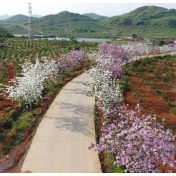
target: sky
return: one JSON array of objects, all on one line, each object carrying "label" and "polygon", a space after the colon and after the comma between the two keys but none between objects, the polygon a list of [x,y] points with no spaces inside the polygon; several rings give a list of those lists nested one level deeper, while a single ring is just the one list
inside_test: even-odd
[{"label": "sky", "polygon": [[148,5],[153,5],[163,7],[169,9],[176,9],[176,4],[173,0],[167,1],[158,0],[152,1],[152,0],[145,1],[142,3],[138,3],[142,1],[132,1],[133,3],[129,1],[125,0],[123,0],[123,3],[119,3],[119,0],[113,1],[115,0],[88,0],[81,0],[83,1],[77,0],[48,0],[50,1],[42,0],[44,1],[38,0],[31,0],[30,2],[26,0],[19,1],[15,1],[17,3],[13,3],[15,2],[11,0],[6,0],[4,4],[0,2],[0,15],[8,14],[9,15],[14,15],[21,14],[29,16],[28,15],[28,3],[31,3],[32,9],[32,14],[36,14],[44,16],[46,15],[59,13],[63,11],[67,11],[75,13],[83,14],[84,13],[95,13],[99,15],[111,17],[111,16],[115,16],[130,12],[131,11],[136,9],[137,8]]}]

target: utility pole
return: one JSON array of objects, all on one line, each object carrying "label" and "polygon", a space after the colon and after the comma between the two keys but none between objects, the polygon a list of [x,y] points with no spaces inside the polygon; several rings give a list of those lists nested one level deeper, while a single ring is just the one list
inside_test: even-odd
[{"label": "utility pole", "polygon": [[28,40],[34,39],[33,27],[32,20],[32,10],[31,3],[28,3]]}]

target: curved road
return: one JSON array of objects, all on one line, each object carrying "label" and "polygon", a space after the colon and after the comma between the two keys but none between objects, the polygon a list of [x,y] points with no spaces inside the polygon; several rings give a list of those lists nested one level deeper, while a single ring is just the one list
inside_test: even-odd
[{"label": "curved road", "polygon": [[90,78],[84,73],[74,79],[70,82],[62,89],[53,102],[39,125],[27,155],[24,161],[22,168],[22,172],[43,173],[102,173],[101,169],[98,153],[87,149],[86,146],[90,144],[90,142],[96,143],[95,138],[94,113],[94,99],[86,96],[84,93],[89,88],[82,84],[89,82]]},{"label": "curved road", "polygon": [[[87,149],[86,146],[91,142],[95,143],[94,111],[94,99],[86,96],[84,93],[89,88],[83,85],[83,84],[89,81],[91,77],[89,77],[84,73],[71,81],[62,89],[53,102],[44,117],[38,128],[31,145],[22,167],[22,172],[47,173],[102,173],[101,169],[98,153]],[[175,52],[168,53],[175,56]],[[130,62],[136,59],[137,58],[133,58]],[[141,58],[138,55],[137,60]],[[157,54],[160,55],[166,55],[164,54]],[[150,55],[149,57],[154,57]]]}]

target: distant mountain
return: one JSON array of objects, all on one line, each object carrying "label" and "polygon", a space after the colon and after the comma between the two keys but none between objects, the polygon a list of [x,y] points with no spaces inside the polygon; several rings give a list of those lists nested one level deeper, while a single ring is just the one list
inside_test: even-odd
[{"label": "distant mountain", "polygon": [[0,20],[4,20],[9,18],[12,17],[6,14],[1,16],[0,15]]},{"label": "distant mountain", "polygon": [[103,20],[108,18],[110,17],[105,16],[101,16],[94,13],[85,13],[81,15],[84,15],[97,20]]},{"label": "distant mountain", "polygon": [[31,16],[34,16],[32,17],[40,18],[43,16],[35,14]]},{"label": "distant mountain", "polygon": [[176,11],[175,9],[171,9],[169,10],[165,8],[161,7],[153,6],[143,6],[121,16],[117,16],[100,21],[102,22],[100,23],[109,26],[150,26],[172,27],[176,27]]},{"label": "distant mountain", "polygon": [[16,15],[15,15],[7,19],[6,18],[6,22],[16,22],[28,20],[28,16],[20,14]]}]

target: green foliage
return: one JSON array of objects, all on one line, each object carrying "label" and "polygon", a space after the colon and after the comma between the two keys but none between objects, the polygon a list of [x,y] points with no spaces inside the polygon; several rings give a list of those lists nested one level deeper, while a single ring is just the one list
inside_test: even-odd
[{"label": "green foliage", "polygon": [[176,114],[176,107],[171,107],[170,113],[175,114]]},{"label": "green foliage", "polygon": [[94,30],[82,28],[76,28],[72,29],[68,32],[73,33],[84,33],[91,32],[89,33],[94,32],[96,31]]},{"label": "green foliage", "polygon": [[157,76],[158,76],[162,74],[159,70],[157,70],[152,73]]},{"label": "green foliage", "polygon": [[74,44],[78,43],[77,39],[73,36],[70,36],[69,38],[71,43]]},{"label": "green foliage", "polygon": [[55,87],[56,85],[56,87],[60,85],[63,85],[63,81],[56,81]]},{"label": "green foliage", "polygon": [[168,78],[166,77],[162,77],[162,79],[166,84],[168,82]]},{"label": "green foliage", "polygon": [[85,13],[82,15],[84,15],[97,20],[103,20],[108,18],[110,17],[105,16],[101,16],[94,13]]},{"label": "green foliage", "polygon": [[17,113],[18,114],[16,110],[12,110],[9,112],[9,116],[15,118],[13,117],[17,117]]},{"label": "green foliage", "polygon": [[2,76],[0,76],[0,83],[3,83],[4,81],[4,77]]},{"label": "green foliage", "polygon": [[5,28],[1,27],[0,28],[0,37],[6,38],[15,37],[13,35],[8,32]]},{"label": "green foliage", "polygon": [[119,166],[114,165],[115,154],[113,153],[108,153],[108,158],[111,159],[107,162],[110,164],[110,172],[113,173],[125,173],[126,166],[122,166],[118,167]]},{"label": "green foliage", "polygon": [[31,118],[32,114],[33,113],[26,113],[25,115],[21,116],[18,120],[13,123],[13,127],[12,130],[19,131],[25,131],[29,126],[31,122],[30,116]]},{"label": "green foliage", "polygon": [[131,85],[132,87],[131,81],[129,81],[129,77],[128,76],[124,76],[122,77],[118,80],[118,84],[119,83],[122,90],[126,92],[130,90],[131,90]]},{"label": "green foliage", "polygon": [[165,44],[164,41],[163,42],[162,40],[158,42],[159,47],[160,46],[163,46]]},{"label": "green foliage", "polygon": [[2,117],[0,120],[0,122],[3,128],[8,129],[10,129],[12,127],[13,123],[13,118],[6,118]]},{"label": "green foliage", "polygon": [[11,17],[7,19],[6,18],[6,22],[16,22],[28,20],[28,16],[20,14],[18,15],[16,15]]},{"label": "green foliage", "polygon": [[18,65],[16,66],[15,67],[16,73],[21,73],[22,69],[23,68],[19,65]]},{"label": "green foliage", "polygon": [[71,72],[67,71],[64,71],[64,77],[68,77],[71,76]]},{"label": "green foliage", "polygon": [[153,26],[172,27],[176,27],[176,11],[175,9],[169,10],[165,8],[154,6],[142,6],[144,7],[140,7],[128,13],[121,16],[117,16],[109,18],[105,20],[101,21],[101,23],[105,25],[109,25],[130,26],[130,25],[135,26],[141,26],[139,27],[146,26]]},{"label": "green foliage", "polygon": [[36,100],[33,104],[36,106],[40,106],[40,104],[42,101],[42,99],[38,98],[36,98]]},{"label": "green foliage", "polygon": [[[96,20],[86,16],[75,13],[71,13],[66,11],[53,15],[49,15],[39,18],[35,18],[33,19],[33,23],[35,30],[35,34],[41,34],[37,31],[42,31],[44,35],[45,34],[53,34],[61,36],[61,35],[67,37],[68,35],[77,34],[84,33],[82,34],[89,33],[93,33],[96,31],[102,31],[102,29],[105,33],[108,28],[108,27],[102,25]],[[26,18],[26,16],[19,15],[18,17],[17,15],[10,18],[9,19],[5,25],[6,29],[11,32],[16,33],[27,34],[27,29],[24,28],[16,24],[17,25],[12,25],[12,23],[14,23],[18,21],[18,24],[25,26],[29,25],[28,24],[28,18]],[[102,35],[100,36],[104,37],[102,36],[107,36],[106,33]],[[21,20],[26,20],[24,21],[19,21]],[[108,36],[110,37],[112,34]]]},{"label": "green foliage", "polygon": [[76,71],[74,72],[73,72],[69,75],[71,76],[75,76],[79,74],[80,73]]},{"label": "green foliage", "polygon": [[19,131],[25,131],[29,126],[29,122],[27,121],[22,121],[19,125],[17,129]]},{"label": "green foliage", "polygon": [[161,93],[161,97],[165,99],[166,100],[170,99],[169,98],[169,93],[168,95],[166,91]]},{"label": "green foliage", "polygon": [[148,67],[147,71],[150,72],[154,72],[154,69],[152,65]]}]

